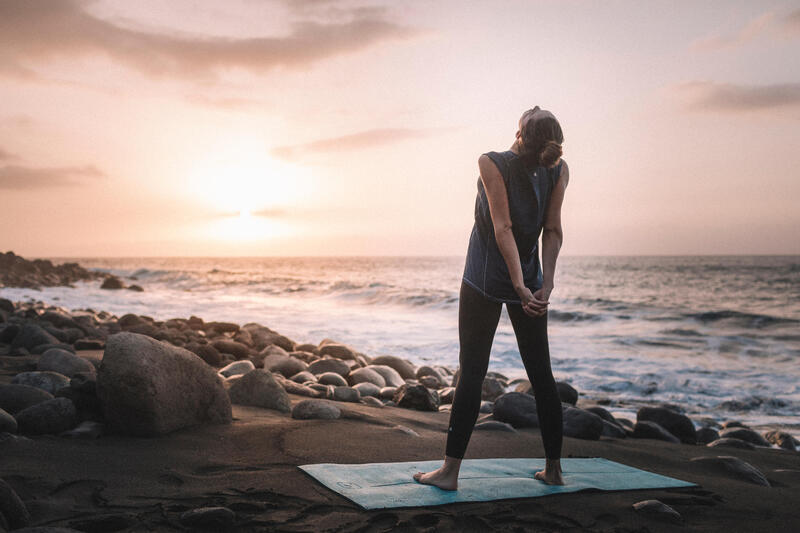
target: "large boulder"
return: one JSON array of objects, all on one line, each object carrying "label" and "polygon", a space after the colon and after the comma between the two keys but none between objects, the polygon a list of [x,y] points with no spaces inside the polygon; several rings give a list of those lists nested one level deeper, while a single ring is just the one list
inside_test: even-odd
[{"label": "large boulder", "polygon": [[212,341],[211,345],[221,353],[228,353],[234,356],[238,360],[247,358],[250,354],[250,348],[246,345],[232,340],[222,339]]},{"label": "large boulder", "polygon": [[657,423],[644,420],[636,421],[632,435],[633,438],[640,438],[661,440],[676,443],[680,443],[679,439]]},{"label": "large boulder", "polygon": [[59,373],[65,376],[70,377],[79,372],[95,372],[95,368],[89,361],[66,350],[56,348],[52,348],[44,352],[40,357],[37,364],[38,371],[50,371]]},{"label": "large boulder", "polygon": [[65,398],[54,398],[27,408],[16,414],[19,433],[34,435],[45,434],[56,434],[70,429],[77,424],[75,407],[71,401]]},{"label": "large boulder", "polygon": [[390,366],[386,365],[371,364],[366,367],[378,373],[384,378],[385,386],[401,387],[405,382],[405,381],[399,373],[395,369]]},{"label": "large boulder", "polygon": [[308,366],[307,370],[313,374],[318,376],[327,372],[334,372],[344,377],[348,376],[351,370],[350,366],[342,360],[332,358],[326,359],[319,359],[313,362]]},{"label": "large boulder", "polygon": [[230,399],[214,369],[190,351],[133,332],[119,332],[108,337],[104,354],[97,378],[97,395],[101,402],[107,423],[112,430],[133,435],[150,436],[164,434],[178,429],[203,423],[230,423],[232,419]]},{"label": "large boulder", "polygon": [[353,385],[363,382],[367,382],[372,383],[381,388],[388,385],[382,375],[368,366],[354,370],[347,376],[348,382]]},{"label": "large boulder", "polygon": [[26,408],[48,400],[53,399],[53,395],[41,389],[27,385],[15,384],[0,384],[0,408],[13,415]]},{"label": "large boulder", "polygon": [[25,322],[11,343],[10,350],[10,354],[23,347],[32,352],[35,347],[44,344],[58,344],[59,340],[40,326],[30,322]]},{"label": "large boulder", "polygon": [[762,435],[749,428],[741,427],[729,427],[720,432],[720,438],[733,438],[745,441],[758,446],[770,447],[771,443],[765,439]]},{"label": "large boulder", "polygon": [[70,385],[70,379],[66,376],[57,372],[47,371],[33,371],[31,372],[24,372],[16,375],[12,380],[12,384],[16,384],[27,385],[41,389],[53,394],[61,388]]},{"label": "large boulder", "polygon": [[285,354],[271,354],[264,359],[262,364],[263,368],[271,372],[276,372],[281,374],[286,377],[290,377],[300,372],[304,371],[308,368],[308,364],[306,362],[284,353]]},{"label": "large boulder", "polygon": [[493,404],[493,418],[499,421],[511,424],[514,428],[539,427],[539,423],[535,398],[529,394],[517,392],[508,392],[498,397]]},{"label": "large boulder", "polygon": [[424,385],[415,385],[403,384],[401,387],[397,388],[392,399],[395,404],[399,407],[415,409],[425,411],[438,411],[440,403],[437,392],[428,390]]},{"label": "large boulder", "polygon": [[232,384],[228,392],[232,403],[240,405],[246,405],[277,410],[283,412],[291,412],[291,403],[287,393],[283,386],[275,380],[271,372],[263,369],[253,369]]},{"label": "large boulder", "polygon": [[682,443],[689,444],[697,444],[697,438],[696,431],[692,421],[686,416],[666,407],[641,407],[637,413],[637,421],[644,421],[653,422],[657,424],[679,439]]},{"label": "large boulder", "polygon": [[563,426],[563,436],[589,440],[598,440],[603,432],[604,422],[602,418],[596,414],[579,408],[571,407],[565,407],[562,412]]},{"label": "large boulder", "polygon": [[781,448],[789,450],[796,451],[798,446],[800,446],[800,442],[787,432],[779,430],[772,430],[764,433],[764,436],[769,442]]},{"label": "large boulder", "polygon": [[[391,367],[400,375],[403,380],[408,379],[412,379],[416,377],[416,371],[413,364],[406,360],[396,356],[388,355],[382,355],[372,359],[371,364],[374,365],[383,365]],[[394,386],[399,386],[403,384],[399,384]]]}]

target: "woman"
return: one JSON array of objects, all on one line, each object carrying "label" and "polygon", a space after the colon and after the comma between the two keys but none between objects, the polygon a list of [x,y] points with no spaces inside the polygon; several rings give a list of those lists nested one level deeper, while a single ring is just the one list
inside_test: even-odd
[{"label": "woman", "polygon": [[[412,476],[417,482],[434,485],[445,490],[456,490],[459,468],[479,412],[483,380],[486,375],[492,342],[504,302],[513,326],[522,360],[533,387],[546,459],[545,469],[534,474],[535,478],[549,484],[563,485],[560,461],[562,438],[562,413],[560,401],[551,369],[547,333],[547,312],[554,279],[555,266],[562,241],[561,208],[569,176],[567,164],[561,159],[563,135],[560,125],[553,114],[536,106],[522,114],[514,143],[507,152],[487,152],[479,157],[480,176],[475,207],[475,222],[470,239],[460,292],[459,309],[460,370],[450,416],[444,463],[439,469],[426,473],[418,472]],[[537,245],[540,233],[542,237],[542,262],[540,266]]]}]

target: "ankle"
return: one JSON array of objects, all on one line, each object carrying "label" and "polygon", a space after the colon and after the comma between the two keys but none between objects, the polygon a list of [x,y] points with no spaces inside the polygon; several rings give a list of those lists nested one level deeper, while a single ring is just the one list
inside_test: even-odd
[{"label": "ankle", "polygon": [[458,458],[451,457],[446,455],[444,461],[442,468],[443,471],[448,473],[453,472],[459,472],[460,466],[462,459]]}]

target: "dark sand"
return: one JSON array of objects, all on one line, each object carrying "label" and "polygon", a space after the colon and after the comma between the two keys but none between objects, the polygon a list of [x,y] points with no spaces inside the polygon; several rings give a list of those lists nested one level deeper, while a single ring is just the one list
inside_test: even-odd
[{"label": "dark sand", "polygon": [[[0,474],[18,493],[31,512],[33,525],[67,526],[86,531],[160,531],[187,530],[178,522],[182,512],[201,506],[227,506],[237,513],[236,531],[565,531],[652,532],[683,531],[768,532],[800,531],[800,453],[776,449],[745,450],[712,448],[639,439],[564,440],[563,457],[601,457],[701,485],[697,488],[575,493],[542,497],[424,507],[367,511],[323,486],[297,467],[302,464],[325,462],[348,463],[385,462],[442,459],[449,412],[422,412],[394,407],[376,408],[361,404],[339,403],[351,417],[337,420],[297,420],[276,411],[234,405],[232,425],[194,427],[157,438],[136,438],[108,435],[96,440],[74,440],[50,436],[0,443]],[[544,457],[538,429],[525,429],[518,432],[474,431],[466,458],[515,457]],[[733,455],[763,471],[773,487],[758,486],[689,462],[690,457]],[[670,523],[634,511],[632,503],[655,498],[675,508],[684,518],[683,524]],[[9,382],[27,357],[1,357],[0,382]],[[397,428],[397,424],[418,432],[419,438]],[[290,394],[293,403],[308,398]],[[95,358],[103,352],[80,352]]]}]

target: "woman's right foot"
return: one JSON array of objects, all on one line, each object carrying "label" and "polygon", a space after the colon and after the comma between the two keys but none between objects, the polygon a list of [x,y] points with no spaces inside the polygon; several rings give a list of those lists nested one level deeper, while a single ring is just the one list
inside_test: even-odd
[{"label": "woman's right foot", "polygon": [[534,478],[543,482],[550,485],[565,485],[561,472],[552,470],[550,471],[546,470],[539,471],[534,474]]},{"label": "woman's right foot", "polygon": [[440,468],[427,473],[420,472],[414,473],[413,478],[418,482],[424,484],[428,484],[436,486],[444,490],[448,490],[452,491],[457,490],[457,485],[458,471],[446,471],[443,466]]}]

